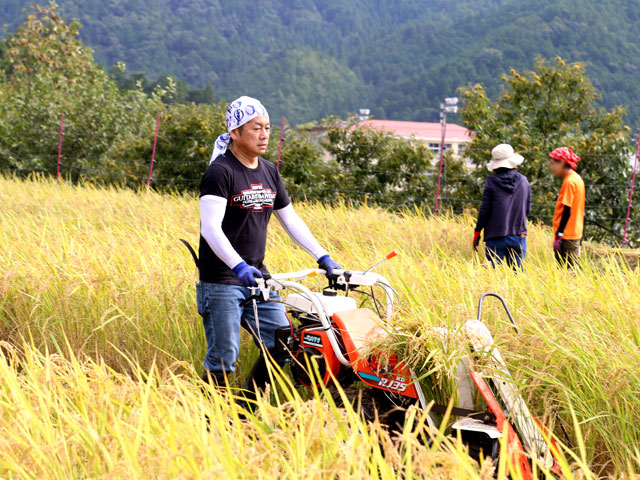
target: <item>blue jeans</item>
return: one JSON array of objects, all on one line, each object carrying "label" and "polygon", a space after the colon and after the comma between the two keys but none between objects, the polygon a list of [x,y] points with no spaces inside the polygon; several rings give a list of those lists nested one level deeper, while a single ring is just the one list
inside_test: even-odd
[{"label": "blue jeans", "polygon": [[516,270],[522,270],[522,264],[526,257],[527,247],[526,236],[513,235],[503,237],[493,238],[485,241],[486,245],[485,253],[487,258],[491,263],[494,268],[506,261],[507,265]]},{"label": "blue jeans", "polygon": [[[265,302],[261,301],[257,302],[258,314],[258,322],[256,322],[252,300],[242,306],[242,302],[251,296],[251,290],[245,287],[240,286],[200,282],[196,286],[198,313],[202,316],[207,344],[207,354],[202,365],[214,375],[221,376],[226,372],[233,372],[239,355],[241,341],[240,330],[241,326],[251,333],[256,343],[260,348],[260,339],[267,350],[272,351],[275,345],[275,332],[277,328],[290,325],[285,313],[284,307],[281,303]],[[272,299],[279,299],[278,294],[272,293]]]}]

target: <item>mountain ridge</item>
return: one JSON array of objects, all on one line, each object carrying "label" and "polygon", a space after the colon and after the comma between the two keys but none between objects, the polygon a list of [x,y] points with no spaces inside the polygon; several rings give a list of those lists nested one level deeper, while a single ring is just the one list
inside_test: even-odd
[{"label": "mountain ridge", "polygon": [[[285,4],[271,0],[153,0],[143,1],[97,0],[59,0],[59,10],[65,18],[78,18],[83,25],[80,37],[95,50],[96,58],[108,67],[123,60],[131,73],[141,71],[151,77],[170,73],[196,87],[212,83],[216,97],[230,99],[245,93],[264,98],[276,118],[284,114],[295,124],[334,114],[342,115],[360,108],[370,108],[375,117],[408,120],[437,120],[437,107],[442,97],[454,95],[458,87],[477,82],[485,83],[492,93],[499,91],[500,75],[510,67],[529,68],[538,54],[548,57],[559,55],[570,61],[587,62],[589,76],[603,92],[603,106],[630,106],[630,120],[640,117],[640,109],[631,99],[640,97],[640,55],[640,42],[632,33],[640,30],[640,16],[633,2],[618,0],[571,2],[567,0],[484,0],[451,2],[446,0],[346,0],[337,4],[328,0],[291,0]],[[29,1],[6,0],[0,11],[8,32],[16,31]]]}]

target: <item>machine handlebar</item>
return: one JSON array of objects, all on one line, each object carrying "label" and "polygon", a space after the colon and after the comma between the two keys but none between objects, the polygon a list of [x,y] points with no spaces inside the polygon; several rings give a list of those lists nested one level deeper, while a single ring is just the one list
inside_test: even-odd
[{"label": "machine handlebar", "polygon": [[[268,275],[263,278],[256,278],[257,287],[252,288],[252,295],[246,301],[262,300],[267,302],[271,292],[279,292],[286,289],[291,289],[299,291],[311,298],[315,295],[309,288],[303,285],[302,281],[313,276],[327,274],[323,269],[310,269],[301,271]],[[398,296],[386,278],[374,272],[367,272],[343,270],[335,270],[329,279],[329,288],[335,288],[348,291],[363,286],[380,286],[385,293],[386,315],[389,319],[395,310],[394,300]]]},{"label": "machine handlebar", "polygon": [[[380,282],[384,278],[375,273],[340,269],[341,270],[334,270],[332,274],[329,278],[330,282],[338,286],[347,286],[351,287],[366,286],[373,286]],[[309,269],[300,271],[274,274],[263,278],[255,278],[259,289],[282,287],[282,282],[289,282],[287,281],[299,282],[318,275],[326,275],[326,271],[322,269]]]}]

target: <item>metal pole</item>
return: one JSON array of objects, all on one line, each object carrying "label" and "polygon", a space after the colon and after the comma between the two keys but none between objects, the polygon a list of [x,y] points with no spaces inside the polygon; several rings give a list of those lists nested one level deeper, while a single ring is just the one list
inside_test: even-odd
[{"label": "metal pole", "polygon": [[442,173],[443,169],[444,157],[444,151],[446,131],[446,113],[443,108],[442,114],[442,137],[440,151],[440,159],[439,172],[437,186],[435,205],[434,211],[434,215],[438,216],[439,201]]},{"label": "metal pole", "polygon": [[286,118],[283,115],[282,120],[280,136],[278,152],[277,159],[277,169],[278,171],[280,167],[282,148],[283,148],[284,134]]},{"label": "metal pole", "polygon": [[622,248],[625,248],[627,237],[631,211],[632,205],[632,199],[634,190],[637,168],[638,163],[638,159],[640,152],[640,130],[639,130],[636,149],[636,153],[635,158],[630,191],[629,198],[628,208],[625,222],[625,226],[624,231],[622,243]]},{"label": "metal pole", "polygon": [[152,177],[154,164],[155,162],[155,157],[157,145],[161,115],[158,115],[157,120],[154,140],[151,160],[147,186],[150,186],[151,184]]},{"label": "metal pole", "polygon": [[59,135],[59,142],[58,149],[57,164],[56,179],[59,183],[61,171],[61,165],[62,147],[64,131],[64,114],[62,114],[61,117]]}]

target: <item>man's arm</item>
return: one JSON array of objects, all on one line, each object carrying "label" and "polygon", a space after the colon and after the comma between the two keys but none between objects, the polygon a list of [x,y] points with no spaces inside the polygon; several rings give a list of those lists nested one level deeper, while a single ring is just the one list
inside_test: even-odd
[{"label": "man's arm", "polygon": [[564,205],[563,211],[561,219],[556,235],[562,235],[571,216],[571,207],[567,205]]},{"label": "man's arm", "polygon": [[492,204],[492,194],[490,189],[488,180],[486,180],[483,193],[482,204],[479,210],[478,217],[475,229],[472,243],[473,247],[476,252],[479,245],[481,232],[486,226],[490,219]]},{"label": "man's arm", "polygon": [[327,277],[331,277],[334,270],[341,268],[319,244],[315,239],[306,225],[300,217],[296,213],[292,206],[281,177],[278,171],[274,168],[275,179],[277,187],[277,198],[274,207],[274,213],[281,223],[291,238],[304,250],[316,260],[320,268],[326,272]]},{"label": "man's arm", "polygon": [[222,223],[225,214],[227,202],[225,198],[212,195],[205,195],[200,198],[201,230],[201,234],[217,257],[220,258],[231,270],[244,261],[235,250],[222,230]]},{"label": "man's arm", "polygon": [[569,220],[571,216],[571,207],[567,205],[564,205],[561,220],[558,228],[555,233],[555,237],[553,245],[554,250],[556,251],[560,250],[562,242],[564,235],[564,231]]},{"label": "man's arm", "polygon": [[304,250],[316,260],[320,268],[326,271],[328,278],[332,275],[334,270],[341,268],[319,244],[315,239],[302,219],[296,213],[291,204],[289,204],[283,208],[273,211],[291,238]]},{"label": "man's arm", "polygon": [[205,195],[200,198],[201,220],[201,234],[217,257],[223,261],[236,275],[244,286],[249,287],[257,287],[255,277],[262,277],[262,273],[254,267],[247,264],[234,249],[227,237],[222,230],[222,223],[225,215],[227,199],[213,195]]},{"label": "man's arm", "polygon": [[479,210],[475,231],[480,232],[485,228],[489,221],[491,216],[492,204],[492,192],[487,180],[483,193],[482,202],[481,206]]},{"label": "man's arm", "polygon": [[308,227],[295,211],[292,205],[290,204],[283,208],[273,211],[285,230],[295,243],[317,261],[329,253],[324,248],[323,249],[314,237]]},{"label": "man's arm", "polygon": [[575,184],[569,181],[567,187],[564,191],[562,196],[557,200],[563,204],[563,210],[561,220],[558,228],[555,233],[557,237],[562,237],[567,224],[571,216],[572,210],[571,206],[573,205],[576,193]]}]

